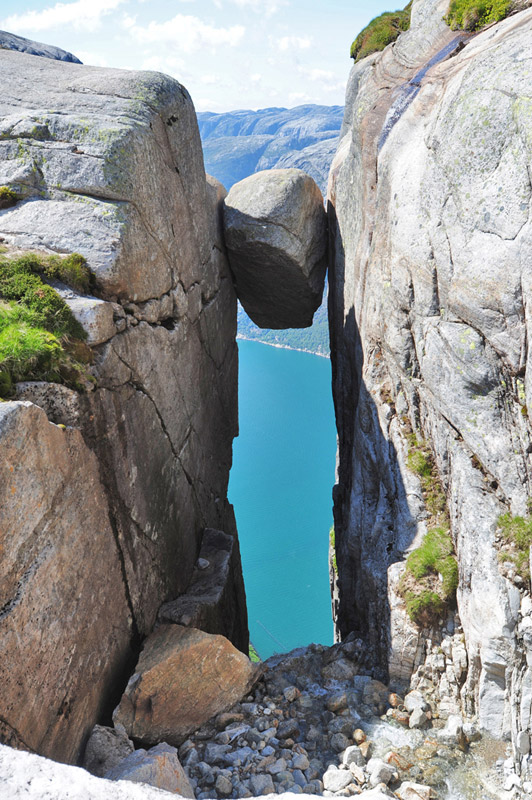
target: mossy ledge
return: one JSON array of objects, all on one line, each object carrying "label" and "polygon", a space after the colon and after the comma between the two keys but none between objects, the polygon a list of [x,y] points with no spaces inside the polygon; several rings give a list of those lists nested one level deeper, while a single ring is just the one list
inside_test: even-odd
[{"label": "mossy ledge", "polygon": [[505,18],[513,9],[513,4],[512,0],[451,0],[448,13],[445,20],[452,30],[458,30],[475,31],[480,29],[489,24],[497,22]]},{"label": "mossy ledge", "polygon": [[429,522],[430,526],[420,547],[410,553],[406,562],[406,568],[399,584],[399,594],[405,600],[407,613],[412,621],[421,627],[429,627],[435,625],[455,603],[458,580],[458,567],[450,531],[446,497],[431,451],[426,442],[418,439],[415,433],[408,433],[407,438],[409,449],[407,464],[410,470],[418,476],[423,492],[424,501],[431,518]]},{"label": "mossy ledge", "polygon": [[402,32],[406,31],[410,28],[412,1],[404,9],[393,12],[386,12],[375,18],[362,30],[351,45],[350,55],[356,62],[375,52],[381,51],[388,45],[396,40]]},{"label": "mossy ledge", "polygon": [[12,257],[2,253],[0,257],[0,398],[12,397],[15,382],[26,380],[43,380],[62,383],[80,391],[90,380],[85,367],[92,359],[92,351],[85,345],[86,334],[66,303],[45,279],[57,279],[79,291],[85,291],[90,288],[92,277],[83,257],[75,253],[63,258],[53,255],[30,253]]},{"label": "mossy ledge", "polygon": [[413,622],[420,626],[425,627],[434,625],[455,602],[458,579],[458,566],[449,529],[443,525],[429,530],[425,536],[421,545],[408,556],[405,569],[399,585],[399,593],[405,601],[408,615]]}]

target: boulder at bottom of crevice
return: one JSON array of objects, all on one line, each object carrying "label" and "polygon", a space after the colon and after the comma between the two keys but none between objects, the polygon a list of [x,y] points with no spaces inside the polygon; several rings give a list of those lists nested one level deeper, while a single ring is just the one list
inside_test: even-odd
[{"label": "boulder at bottom of crevice", "polygon": [[237,295],[243,307],[255,324],[262,328],[279,329],[307,327],[311,325],[314,313],[321,303],[325,279],[327,248],[327,225],[321,192],[311,177],[298,169],[281,169],[258,172],[234,185],[224,201],[224,233],[230,264],[235,280]]},{"label": "boulder at bottom of crevice", "polygon": [[164,741],[175,746],[181,744],[188,735],[213,716],[227,710],[249,692],[261,673],[261,669],[254,665],[223,636],[207,634],[196,629],[171,624],[161,626],[147,638],[136,669],[113,716],[114,722],[124,726],[129,736],[144,744],[152,745]]},{"label": "boulder at bottom of crevice", "polygon": [[137,783],[142,783],[177,794],[190,799],[195,797],[194,791],[179,761],[176,748],[172,747],[165,743],[161,743],[147,751],[143,749],[136,750],[109,771],[104,777],[111,780],[125,780]]}]

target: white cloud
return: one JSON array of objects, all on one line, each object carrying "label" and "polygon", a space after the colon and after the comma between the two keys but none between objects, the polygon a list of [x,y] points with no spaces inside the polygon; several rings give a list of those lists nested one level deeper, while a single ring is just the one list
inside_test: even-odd
[{"label": "white cloud", "polygon": [[285,36],[276,41],[278,49],[282,51],[295,50],[304,50],[309,48],[312,44],[312,37]]},{"label": "white cloud", "polygon": [[73,28],[93,31],[100,26],[102,18],[116,9],[124,0],[77,0],[69,3],[61,2],[40,11],[31,11],[21,14],[14,14],[0,22],[0,26],[4,29],[16,32],[27,31],[40,31],[72,24]]},{"label": "white cloud", "polygon": [[130,18],[124,18],[124,25],[139,42],[156,44],[169,43],[180,48],[184,53],[191,53],[202,48],[209,48],[214,49],[219,46],[234,46],[240,42],[245,32],[245,27],[238,25],[225,28],[207,24],[198,18],[193,16],[179,14],[165,22],[152,21],[146,26],[137,25],[135,21]]},{"label": "white cloud", "polygon": [[[278,11],[278,9],[288,4],[285,0],[230,0],[240,8],[249,8],[254,11],[260,13],[266,17],[269,17]],[[218,2],[215,0],[215,4],[218,5]]]},{"label": "white cloud", "polygon": [[262,75],[259,73],[255,73],[251,75],[249,79],[251,83],[259,83],[262,79]]},{"label": "white cloud", "polygon": [[335,77],[333,72],[327,70],[317,69],[307,69],[299,67],[298,71],[309,78],[314,81],[332,81]]},{"label": "white cloud", "polygon": [[108,67],[109,63],[106,57],[100,54],[95,53],[91,51],[78,50],[76,47],[76,55],[84,64],[93,66],[104,67]]}]

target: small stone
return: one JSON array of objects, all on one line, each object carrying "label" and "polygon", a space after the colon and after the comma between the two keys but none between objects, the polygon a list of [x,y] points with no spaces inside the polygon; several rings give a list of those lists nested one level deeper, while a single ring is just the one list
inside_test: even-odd
[{"label": "small stone", "polygon": [[347,696],[345,692],[332,695],[327,699],[326,706],[328,710],[332,712],[337,713],[341,711],[347,707]]},{"label": "small stone", "polygon": [[116,766],[134,750],[134,746],[123,729],[119,730],[97,725],[93,729],[87,744],[84,757],[83,767],[95,776],[102,777],[111,769]]},{"label": "small stone", "polygon": [[356,729],[353,734],[353,739],[357,745],[359,745],[366,741],[366,736],[365,732],[361,729]]},{"label": "small stone", "polygon": [[299,698],[301,694],[300,690],[293,686],[287,686],[283,691],[284,698],[289,702],[292,702]]},{"label": "small stone", "polygon": [[342,752],[348,747],[350,743],[348,738],[342,733],[334,733],[330,738],[330,745],[333,750],[338,753]]},{"label": "small stone", "polygon": [[349,767],[353,763],[361,767],[365,766],[366,761],[360,749],[356,744],[352,746],[348,746],[343,753],[342,759],[342,763]]},{"label": "small stone", "polygon": [[332,792],[336,792],[346,788],[352,781],[353,777],[350,771],[345,771],[339,770],[335,767],[331,767],[323,774],[323,785],[325,789]]},{"label": "small stone", "polygon": [[277,729],[277,738],[282,739],[288,739],[294,737],[298,737],[300,733],[299,726],[297,720],[293,719],[289,719],[281,722]]},{"label": "small stone", "polygon": [[398,790],[396,792],[397,797],[401,800],[432,800],[435,796],[431,787],[407,781],[402,783]]},{"label": "small stone", "polygon": [[403,705],[404,701],[402,697],[396,693],[390,693],[388,697],[388,701],[391,707],[395,709]]},{"label": "small stone", "polygon": [[288,770],[284,771],[280,772],[275,776],[275,780],[278,784],[287,785],[291,785],[295,782],[292,773]]},{"label": "small stone", "polygon": [[309,767],[309,761],[307,755],[297,753],[293,755],[292,761],[292,765],[294,769],[303,770],[307,770]]},{"label": "small stone", "polygon": [[293,774],[293,778],[295,783],[303,788],[306,784],[306,779],[302,771],[298,769],[295,769],[292,774]]},{"label": "small stone", "polygon": [[231,780],[227,777],[219,773],[215,783],[215,788],[218,793],[223,796],[226,797],[232,794],[233,790],[233,786]]},{"label": "small stone", "polygon": [[416,709],[420,709],[425,712],[430,710],[430,705],[423,696],[418,690],[414,690],[405,696],[404,700],[404,704],[407,711],[411,712]]},{"label": "small stone", "polygon": [[409,728],[414,729],[423,728],[427,726],[429,722],[428,718],[424,711],[421,710],[421,708],[415,708],[410,715]]},{"label": "small stone", "polygon": [[368,741],[364,741],[359,744],[359,746],[360,750],[365,759],[368,759],[371,753],[372,747],[372,743]]},{"label": "small stone", "polygon": [[249,786],[253,796],[265,795],[274,793],[275,789],[271,775],[261,774],[251,775],[249,782]]},{"label": "small stone", "polygon": [[223,745],[210,742],[205,746],[204,761],[211,765],[224,763],[226,754],[231,749],[229,745]]},{"label": "small stone", "polygon": [[381,783],[388,784],[392,779],[396,779],[398,776],[394,768],[387,764],[382,759],[376,758],[372,758],[367,765],[366,770],[370,776],[369,781],[371,787],[373,788],[377,786]]},{"label": "small stone", "polygon": [[281,772],[285,772],[287,768],[287,764],[284,758],[280,758],[271,765],[267,767],[267,772],[272,775],[275,775]]},{"label": "small stone", "polygon": [[360,786],[364,785],[366,780],[366,776],[364,770],[360,767],[354,763],[349,764],[349,769],[352,774],[357,782]]}]

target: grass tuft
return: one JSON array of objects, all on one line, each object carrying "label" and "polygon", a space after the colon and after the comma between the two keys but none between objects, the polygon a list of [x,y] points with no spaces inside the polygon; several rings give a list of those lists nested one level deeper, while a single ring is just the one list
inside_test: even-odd
[{"label": "grass tuft", "polygon": [[499,557],[503,560],[513,561],[517,572],[522,578],[530,580],[530,548],[532,545],[532,517],[512,516],[509,512],[500,516],[498,520],[498,525],[502,533],[503,538],[506,544],[512,548],[511,552],[500,553]]},{"label": "grass tuft", "polygon": [[359,61],[374,52],[380,51],[398,38],[401,33],[409,29],[410,25],[412,1],[404,9],[393,12],[386,12],[375,18],[361,31],[352,44],[350,54],[355,61]]},{"label": "grass tuft", "polygon": [[442,525],[429,530],[425,536],[421,545],[408,556],[406,568],[399,585],[399,593],[406,601],[407,612],[412,620],[419,625],[430,625],[436,623],[450,605],[454,603],[458,584],[458,567],[449,530]]},{"label": "grass tuft", "polygon": [[11,397],[16,382],[30,379],[60,382],[78,389],[82,387],[87,378],[85,365],[91,361],[91,350],[85,345],[86,333],[81,325],[74,317],[67,304],[51,286],[44,282],[43,278],[56,278],[81,291],[90,287],[91,276],[84,258],[76,253],[64,258],[29,253],[11,259],[0,253],[0,397]]},{"label": "grass tuft", "polygon": [[460,29],[468,31],[473,31],[478,30],[487,25],[502,20],[511,12],[512,0],[451,0],[449,10],[445,20],[452,30],[456,30]]}]

